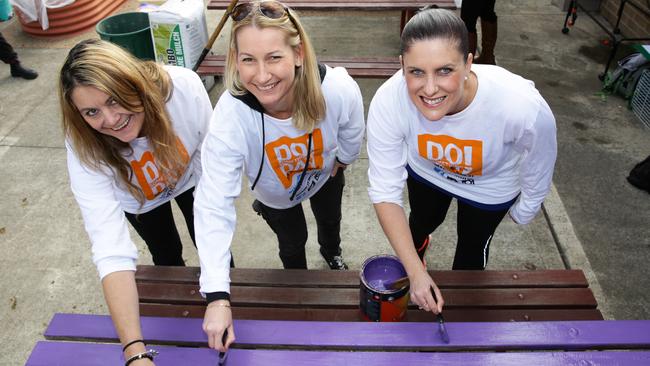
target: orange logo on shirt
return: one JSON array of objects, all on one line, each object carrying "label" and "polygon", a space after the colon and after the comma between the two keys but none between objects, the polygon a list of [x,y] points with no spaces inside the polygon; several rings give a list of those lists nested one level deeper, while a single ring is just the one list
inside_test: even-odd
[{"label": "orange logo on shirt", "polygon": [[[145,195],[146,199],[152,200],[167,188],[167,183],[160,173],[160,170],[151,151],[145,151],[139,160],[134,159],[130,161],[131,166],[139,184]],[[190,160],[189,154],[178,137],[176,141],[178,152],[181,156],[183,164],[173,169],[173,175],[177,178],[181,177],[184,173]]]},{"label": "orange logo on shirt", "polygon": [[418,136],[418,149],[420,156],[437,164],[437,165],[450,172],[466,176],[478,176],[482,175],[482,141],[478,140],[462,140],[444,135],[432,135],[424,134]]},{"label": "orange logo on shirt", "polygon": [[[294,175],[301,174],[305,166],[308,147],[308,134],[294,138],[282,137],[265,145],[265,150],[272,167],[285,189],[288,189],[291,185]],[[308,170],[313,170],[322,169],[323,165],[323,146],[322,133],[320,129],[316,129],[313,133],[312,138],[312,144]]]}]

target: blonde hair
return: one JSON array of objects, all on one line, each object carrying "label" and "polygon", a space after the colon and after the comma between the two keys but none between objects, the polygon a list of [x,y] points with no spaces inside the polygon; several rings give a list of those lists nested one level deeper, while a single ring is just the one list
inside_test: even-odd
[{"label": "blonde hair", "polygon": [[241,82],[237,69],[237,33],[239,29],[248,26],[256,27],[260,29],[271,28],[276,28],[282,31],[286,36],[287,44],[296,50],[301,44],[304,58],[302,66],[296,68],[294,82],[292,86],[294,98],[293,97],[292,119],[294,127],[300,130],[311,132],[325,116],[325,100],[321,88],[321,84],[315,52],[310,40],[295,13],[284,5],[287,15],[277,19],[268,18],[260,12],[258,6],[261,1],[256,1],[253,12],[245,18],[239,21],[234,21],[231,31],[229,49],[226,58],[226,63],[224,79],[224,86],[232,95],[242,95],[249,92]]},{"label": "blonde hair", "polygon": [[183,163],[183,156],[179,153],[176,135],[165,107],[166,101],[171,97],[172,85],[168,73],[160,66],[150,61],[139,60],[117,45],[102,40],[86,40],[79,43],[71,49],[60,71],[59,94],[62,117],[62,126],[64,133],[82,164],[94,170],[99,171],[106,167],[110,168],[116,176],[117,182],[125,187],[142,205],[146,198],[141,188],[132,182],[133,169],[124,156],[133,152],[130,145],[114,137],[98,132],[86,122],[71,99],[72,92],[78,86],[88,86],[93,87],[109,95],[121,106],[134,113],[144,112],[144,120],[140,135],[148,138],[152,148],[156,163],[167,185],[173,186],[180,177],[173,169]]}]

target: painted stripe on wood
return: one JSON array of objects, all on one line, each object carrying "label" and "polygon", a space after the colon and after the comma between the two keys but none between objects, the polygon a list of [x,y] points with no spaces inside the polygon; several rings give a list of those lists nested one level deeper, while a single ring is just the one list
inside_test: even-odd
[{"label": "painted stripe on wood", "polygon": [[[450,365],[482,366],[535,365],[555,366],[566,365],[593,365],[597,364],[646,365],[650,363],[650,352],[633,351],[629,352],[543,352],[539,353],[525,352],[492,353],[482,352],[463,353],[381,352],[345,352],[230,349],[227,364],[231,366],[342,365],[359,365],[363,363],[378,366],[407,365],[411,366]],[[53,342],[42,341],[37,343],[25,366],[51,366],[55,365],[76,366],[111,366],[123,364],[119,345]],[[217,363],[217,352],[204,348],[187,348],[154,346],[160,352],[155,361],[157,366],[200,365],[213,365]]]},{"label": "painted stripe on wood", "polygon": [[[451,340],[450,344],[443,344],[434,323],[416,323],[412,322],[394,323],[275,321],[235,320],[236,343],[240,346],[252,346],[346,349],[418,350],[455,349],[529,350],[534,349],[558,349],[575,350],[579,349],[650,348],[650,320],[591,321],[543,322],[450,323],[447,327]],[[48,339],[96,339],[117,340],[116,334],[109,316],[74,314],[55,314],[45,334]],[[202,319],[141,317],[143,337],[153,343],[193,345],[204,345],[208,342],[201,328]]]}]

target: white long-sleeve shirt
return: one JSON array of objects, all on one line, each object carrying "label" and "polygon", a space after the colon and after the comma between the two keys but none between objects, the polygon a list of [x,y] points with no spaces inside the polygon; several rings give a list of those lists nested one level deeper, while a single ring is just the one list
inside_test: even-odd
[{"label": "white long-sleeve shirt", "polygon": [[207,131],[208,122],[212,111],[211,102],[199,77],[191,70],[179,67],[168,66],[164,68],[169,74],[173,84],[173,92],[166,106],[175,132],[180,141],[181,152],[185,155],[186,165],[177,168],[183,172],[174,188],[168,187],[160,177],[159,169],[153,160],[152,150],[146,137],[137,138],[130,143],[134,153],[124,157],[130,162],[134,172],[133,183],[142,189],[147,199],[142,206],[128,190],[119,183],[113,171],[105,167],[100,172],[82,165],[70,143],[66,141],[68,168],[72,192],[79,205],[86,229],[92,245],[93,260],[101,278],[112,272],[135,269],[137,257],[137,249],[129,235],[125,211],[134,214],[147,212],[163,204],[196,185],[201,173],[200,147]]},{"label": "white long-sleeve shirt", "polygon": [[209,132],[202,149],[203,163],[203,175],[196,192],[195,209],[195,231],[201,267],[200,285],[202,293],[229,292],[229,279],[230,247],[236,224],[234,200],[240,193],[242,173],[245,173],[251,185],[256,179],[262,157],[262,147],[265,151],[261,175],[253,191],[254,197],[269,207],[280,209],[292,207],[314,195],[327,181],[337,158],[346,165],[354,162],[359,155],[364,131],[363,103],[359,87],[343,68],[328,68],[321,86],[325,98],[326,110],[325,118],[318,124],[313,132],[312,145],[308,169],[294,200],[290,200],[305,166],[309,133],[293,128],[292,119],[278,119],[264,113],[264,147],[262,141],[262,114],[227,92],[222,94],[212,115]]},{"label": "white long-sleeve shirt", "polygon": [[403,188],[408,173],[474,205],[497,206],[513,200],[520,195],[509,211],[515,221],[522,224],[530,222],[534,218],[550,188],[557,151],[555,119],[549,107],[531,82],[496,66],[472,65],[472,71],[478,76],[478,89],[473,100],[464,110],[436,121],[430,121],[423,117],[409,97],[405,80],[401,69],[379,88],[371,103],[368,117],[369,193],[372,203],[388,202],[401,205]]}]

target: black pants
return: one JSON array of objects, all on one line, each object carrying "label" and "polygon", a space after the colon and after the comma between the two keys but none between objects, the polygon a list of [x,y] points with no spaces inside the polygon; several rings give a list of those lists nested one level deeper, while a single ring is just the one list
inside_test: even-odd
[{"label": "black pants", "polygon": [[0,32],[0,60],[7,64],[12,64],[18,62],[18,57],[12,46],[10,45],[2,35]]},{"label": "black pants", "polygon": [[497,16],[494,10],[496,0],[463,0],[461,7],[461,17],[467,28],[468,32],[476,33],[476,22],[479,17],[484,21],[493,23],[497,22]]},{"label": "black pants", "polygon": [[[155,265],[179,266],[185,265],[182,255],[182,243],[172,214],[171,201],[164,204],[148,212],[136,215],[129,213],[125,213],[128,220],[145,242],[152,256],[153,261]],[[191,237],[192,241],[195,242],[195,238],[193,220],[193,198],[194,187],[174,198],[183,215]]]},{"label": "black pants", "polygon": [[[256,200],[253,204],[253,209],[262,216],[277,236],[279,244],[279,255],[285,269],[307,269],[305,249],[308,235],[304,212],[301,204],[287,209],[273,209]],[[311,210],[316,218],[318,239],[321,254],[329,257],[341,254],[340,242],[341,202],[343,189],[345,182],[343,171],[339,170],[335,177],[330,177],[323,187],[310,199]]]},{"label": "black pants", "polygon": [[[458,200],[457,225],[458,240],[452,269],[482,270],[486,268],[489,255],[489,244],[496,229],[510,207],[496,211],[491,211],[478,208],[462,202]],[[410,207],[409,224],[416,250],[438,226],[444,222],[452,197],[436,189],[421,183],[409,176],[407,180]],[[424,251],[420,254],[424,256]]]}]

